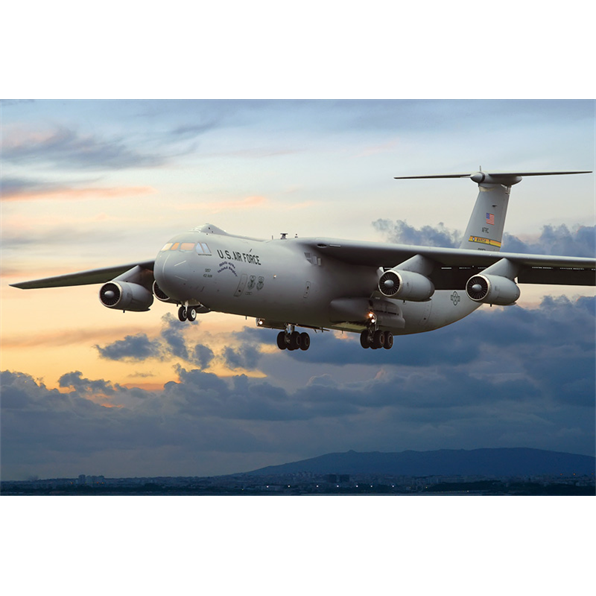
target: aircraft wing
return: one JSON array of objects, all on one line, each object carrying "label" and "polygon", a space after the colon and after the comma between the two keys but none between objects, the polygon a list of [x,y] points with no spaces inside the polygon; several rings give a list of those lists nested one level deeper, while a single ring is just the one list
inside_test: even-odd
[{"label": "aircraft wing", "polygon": [[356,265],[392,268],[416,255],[424,256],[440,265],[442,270],[460,270],[463,276],[468,269],[485,268],[500,260],[505,258],[522,266],[517,280],[521,283],[596,286],[596,258],[538,255],[497,251],[414,246],[396,244],[338,240],[326,238],[314,238],[300,240],[305,249],[311,249],[322,256],[327,255],[337,260]]},{"label": "aircraft wing", "polygon": [[137,266],[143,269],[147,269],[153,272],[154,264],[154,260],[139,262],[105,268],[96,269],[83,271],[75,273],[45,278],[13,284],[11,286],[23,289],[32,289],[58,287],[74,286],[103,283],[110,281],[122,274]]}]

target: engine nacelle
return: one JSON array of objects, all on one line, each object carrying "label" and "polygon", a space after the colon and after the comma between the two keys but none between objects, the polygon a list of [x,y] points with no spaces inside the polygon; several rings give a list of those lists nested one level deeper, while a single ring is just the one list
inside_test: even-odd
[{"label": "engine nacelle", "polygon": [[518,299],[520,295],[520,290],[516,283],[509,279],[501,276],[481,274],[470,278],[466,284],[466,291],[470,299],[477,302],[506,306],[515,303]]},{"label": "engine nacelle", "polygon": [[415,272],[393,269],[385,272],[379,280],[378,288],[381,294],[389,298],[420,302],[429,300],[435,291],[434,284],[425,276]]},{"label": "engine nacelle", "polygon": [[154,299],[152,293],[144,287],[138,284],[120,281],[117,282],[113,281],[105,284],[100,288],[99,297],[102,304],[108,308],[125,311],[125,310],[141,312],[147,311],[152,304]]}]

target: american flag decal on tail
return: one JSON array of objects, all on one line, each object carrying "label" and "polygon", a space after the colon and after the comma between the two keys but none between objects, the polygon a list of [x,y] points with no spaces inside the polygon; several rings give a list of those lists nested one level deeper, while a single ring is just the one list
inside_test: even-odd
[{"label": "american flag decal on tail", "polygon": [[492,225],[494,225],[495,221],[494,220],[494,214],[488,213],[486,213],[486,223]]}]

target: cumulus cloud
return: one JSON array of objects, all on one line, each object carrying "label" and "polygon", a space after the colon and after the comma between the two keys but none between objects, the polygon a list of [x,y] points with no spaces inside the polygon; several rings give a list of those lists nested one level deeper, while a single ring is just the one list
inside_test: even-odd
[{"label": "cumulus cloud", "polygon": [[143,361],[151,359],[156,359],[163,361],[178,358],[195,365],[202,369],[208,368],[215,357],[214,353],[208,346],[198,343],[192,344],[188,342],[184,332],[190,328],[200,326],[200,321],[182,323],[170,313],[162,316],[162,328],[159,335],[151,340],[144,332],[133,335],[127,335],[124,339],[113,342],[105,346],[95,346],[101,357],[108,360],[121,361]]},{"label": "cumulus cloud", "polygon": [[[201,369],[192,359],[211,361],[211,353],[185,342],[187,361],[176,366],[177,380],[167,383],[162,390],[129,389],[102,379],[87,379],[77,370],[60,376],[61,391],[47,389],[42,382],[22,373],[2,372],[2,461],[4,477],[53,476],[98,472],[107,475],[209,474],[235,472],[336,451],[503,447],[533,447],[593,455],[596,357],[594,344],[596,298],[546,298],[537,310],[517,306],[481,310],[454,326],[426,334],[397,338],[393,350],[362,350],[356,340],[316,334],[309,351],[267,353],[259,350],[259,342],[274,342],[275,332],[249,328],[235,335],[234,353],[226,353],[229,364],[252,365],[257,353],[262,370],[275,369],[267,378],[251,378],[239,373],[224,378]],[[305,380],[294,390],[276,383],[287,373],[301,376]],[[161,337],[160,349],[175,345],[172,321],[164,321],[170,344]],[[362,367],[356,382],[346,372],[346,365]],[[130,341],[116,348],[131,347]]]},{"label": "cumulus cloud", "polygon": [[[530,254],[543,254],[567,256],[592,257],[596,254],[596,226],[584,226],[578,225],[570,228],[566,225],[554,226],[547,225],[542,228],[540,236],[536,240],[524,241],[511,234],[504,233],[502,250],[506,252],[516,252]],[[435,226],[424,226],[418,229],[401,220],[392,221],[387,219],[379,219],[371,223],[373,227],[384,236],[387,242],[423,246],[432,246],[452,248],[458,248],[462,239],[462,232],[447,229],[442,222]]]},{"label": "cumulus cloud", "polygon": [[503,240],[503,250],[510,252],[588,257],[593,257],[596,253],[596,226],[575,226],[570,229],[565,225],[555,226],[545,225],[538,240],[525,242],[512,235],[505,233]]},{"label": "cumulus cloud", "polygon": [[400,244],[408,244],[420,246],[426,246],[449,247],[454,248],[459,246],[462,236],[461,232],[448,230],[443,223],[439,223],[436,227],[430,226],[424,226],[418,230],[403,220],[392,221],[385,219],[379,219],[371,223],[378,232],[384,235],[388,242]]},{"label": "cumulus cloud", "polygon": [[[578,303],[553,300],[534,312],[518,307],[480,311],[458,325],[424,335],[399,338],[393,350],[361,350],[356,336],[340,340],[332,333],[314,334],[310,352],[275,352],[275,333],[256,329],[233,339],[221,352],[191,326],[169,320],[155,337],[129,328],[115,337],[91,339],[105,359],[135,363],[161,358],[180,363],[177,378],[162,390],[129,389],[69,367],[58,371],[60,390],[49,389],[39,380],[14,372],[2,374],[2,466],[4,474],[52,475],[88,473],[123,474],[224,473],[337,450],[386,450],[492,446],[531,446],[581,452],[594,452],[594,329],[593,302]],[[347,131],[346,123],[373,130],[391,121],[408,131],[431,122],[443,127],[461,126],[460,119],[448,116],[453,107],[470,122],[479,121],[478,114],[509,112],[509,104],[454,103],[380,102],[363,104],[326,102],[295,104],[293,124],[288,124],[286,104],[277,103],[273,114],[268,105],[253,103],[233,107],[242,113],[231,124],[267,120],[269,137],[258,140],[256,150],[264,154],[282,133],[321,127]],[[167,161],[163,147],[142,147],[133,137],[71,128],[53,128],[42,135],[13,135],[3,156],[13,171],[41,177],[36,188],[8,180],[13,192],[43,191],[42,168],[62,169],[74,168],[87,177],[92,168],[150,167]],[[186,145],[208,130],[210,119],[197,117],[194,103],[178,118],[158,119],[159,106],[146,103],[139,107],[163,131],[157,141]],[[461,235],[440,225],[417,229],[404,222],[382,221],[377,228],[394,242],[456,246]],[[578,105],[541,103],[544,107],[558,105],[557,114],[567,119],[581,112],[580,125],[593,117],[593,104],[588,101]],[[586,246],[576,229],[554,228],[548,243],[573,242],[567,254]],[[541,123],[554,113],[533,102],[520,102],[514,110],[520,123],[538,112]],[[428,157],[428,150],[401,135],[398,148]],[[218,359],[234,372],[224,378],[205,371]],[[366,135],[356,140],[356,152],[369,142],[382,150],[388,136],[375,140]],[[250,378],[238,372],[256,366],[269,373],[267,378]],[[97,398],[101,393],[121,408],[103,408]],[[546,252],[532,245],[542,241],[525,241],[529,252]],[[484,117],[496,131],[504,120]],[[230,144],[219,140],[211,149],[225,151]],[[213,465],[229,454],[228,468]],[[255,145],[243,140],[238,153]],[[505,248],[513,250],[513,237],[507,237]],[[271,353],[259,346],[270,342]]]},{"label": "cumulus cloud", "polygon": [[163,354],[163,350],[159,341],[151,341],[145,333],[141,333],[136,335],[128,335],[122,340],[118,340],[104,347],[96,346],[101,357],[110,360],[137,360],[141,361],[150,358],[162,358]]},{"label": "cumulus cloud", "polygon": [[[45,469],[54,469],[86,471],[92,462],[103,474],[140,475],[139,467],[151,461],[153,474],[176,473],[183,461],[186,474],[213,474],[212,462],[217,462],[217,473],[234,472],[335,451],[420,449],[525,446],[592,454],[594,441],[594,352],[582,346],[587,330],[576,345],[570,335],[558,342],[551,338],[543,347],[532,342],[551,335],[543,330],[530,336],[522,347],[512,350],[511,338],[502,337],[492,349],[490,333],[476,341],[477,357],[463,364],[439,363],[427,367],[402,365],[399,350],[392,365],[371,366],[372,375],[354,383],[328,374],[291,391],[275,385],[270,379],[251,379],[242,374],[224,378],[198,369],[177,366],[178,380],[167,384],[162,391],[132,390],[100,380],[87,380],[78,372],[64,374],[60,384],[73,390],[65,396],[26,375],[6,372],[2,374],[3,469],[12,475],[44,474]],[[535,324],[564,322],[572,307],[571,326],[577,330],[588,317],[594,320],[593,305],[582,304],[575,309],[562,300],[545,304]],[[111,390],[111,402],[123,407],[108,409],[91,402],[98,392]],[[288,366],[288,353],[260,356],[277,360],[279,369]],[[518,321],[501,318],[494,325],[515,328]],[[222,469],[221,460],[231,456],[234,464]],[[292,362],[307,374],[309,364]],[[346,342],[334,338],[336,349]],[[563,341],[569,356],[557,362],[564,355]],[[136,455],[142,450],[144,464]]]}]

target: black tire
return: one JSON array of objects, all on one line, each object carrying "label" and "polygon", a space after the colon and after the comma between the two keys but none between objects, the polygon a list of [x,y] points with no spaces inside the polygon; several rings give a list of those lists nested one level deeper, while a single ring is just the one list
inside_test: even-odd
[{"label": "black tire", "polygon": [[295,331],[291,334],[290,339],[290,343],[288,349],[293,350],[299,349],[301,346],[301,334]]},{"label": "black tire", "polygon": [[196,320],[197,315],[196,311],[194,307],[188,307],[187,310],[187,317],[188,321],[192,322]]},{"label": "black tire", "polygon": [[310,346],[310,337],[308,333],[304,332],[300,334],[301,341],[300,345],[300,349],[304,351],[308,350]]},{"label": "black tire", "polygon": [[184,306],[180,306],[179,310],[178,311],[178,316],[179,320],[183,322],[187,320],[187,310]]},{"label": "black tire", "polygon": [[388,331],[385,331],[385,335],[384,348],[387,349],[391,349],[393,346],[394,342],[394,338],[392,333]]},{"label": "black tire", "polygon": [[373,341],[373,347],[374,349],[378,349],[383,347],[385,342],[385,335],[383,331],[379,330],[378,330],[374,332]]},{"label": "black tire", "polygon": [[281,331],[277,336],[277,345],[280,350],[285,350],[287,347],[285,340],[285,332]]},{"label": "black tire", "polygon": [[369,340],[369,332],[366,328],[361,334],[360,337],[360,341],[362,348],[367,349],[371,347],[371,344]]}]

